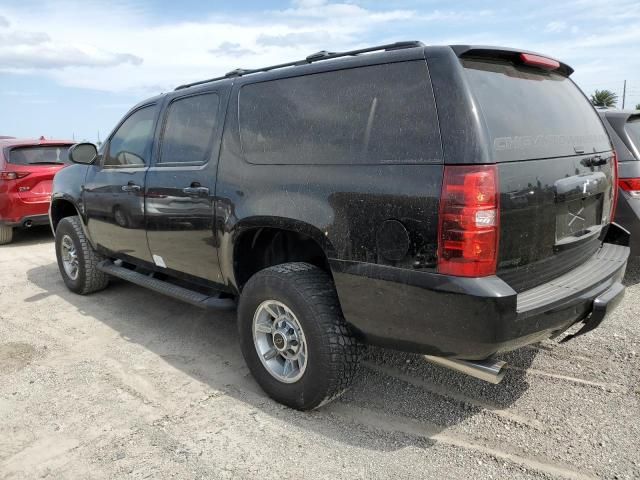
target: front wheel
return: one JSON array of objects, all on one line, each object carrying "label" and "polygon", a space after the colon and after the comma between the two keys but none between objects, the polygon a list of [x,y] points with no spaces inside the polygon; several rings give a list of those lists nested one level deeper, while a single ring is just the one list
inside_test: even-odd
[{"label": "front wheel", "polygon": [[360,348],[344,319],[332,280],[324,271],[312,265],[304,263],[287,263],[262,270],[252,277],[243,290],[240,300],[238,314],[240,341],[243,355],[253,376],[267,394],[279,402],[296,409],[307,410],[319,407],[337,397],[348,388],[357,372]]},{"label": "front wheel", "polygon": [[55,234],[55,245],[57,260],[60,272],[66,285],[71,291],[83,295],[104,289],[108,284],[109,279],[107,275],[98,269],[98,264],[106,258],[93,249],[83,231],[80,218],[76,216],[62,218],[57,227]]}]

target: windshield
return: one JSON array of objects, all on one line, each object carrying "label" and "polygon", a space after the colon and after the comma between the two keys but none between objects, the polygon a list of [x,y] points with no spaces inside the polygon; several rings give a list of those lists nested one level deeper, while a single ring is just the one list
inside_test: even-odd
[{"label": "windshield", "polygon": [[11,149],[9,156],[9,163],[21,165],[54,164],[69,164],[68,155],[68,151],[71,145],[61,145],[59,146],[40,146],[34,147],[30,146],[24,147],[18,147]]},{"label": "windshield", "polygon": [[549,158],[607,151],[611,149],[608,137],[595,111],[583,94],[569,78],[557,73],[501,61],[466,59],[463,63],[471,89],[479,104],[488,129],[496,161],[513,161],[531,159]]},{"label": "windshield", "polygon": [[625,129],[635,147],[636,151],[640,152],[640,118],[636,117],[636,118],[632,120],[627,122]]}]

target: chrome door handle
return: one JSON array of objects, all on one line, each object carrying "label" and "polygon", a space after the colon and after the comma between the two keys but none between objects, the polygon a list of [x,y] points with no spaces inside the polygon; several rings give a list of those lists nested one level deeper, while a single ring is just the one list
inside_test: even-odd
[{"label": "chrome door handle", "polygon": [[183,188],[182,192],[190,196],[204,196],[209,194],[209,189],[210,188],[198,186],[200,187],[189,187]]},{"label": "chrome door handle", "polygon": [[122,191],[127,192],[137,192],[141,191],[141,186],[138,185],[130,181],[130,182],[127,183],[127,185],[122,186]]}]

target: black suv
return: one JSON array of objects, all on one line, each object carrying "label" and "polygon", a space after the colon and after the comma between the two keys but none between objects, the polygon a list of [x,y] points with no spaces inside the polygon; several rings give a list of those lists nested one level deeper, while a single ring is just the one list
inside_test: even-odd
[{"label": "black suv", "polygon": [[578,335],[597,326],[623,295],[622,279],[629,253],[628,232],[610,221],[616,200],[616,165],[611,143],[597,113],[569,77],[573,70],[561,62],[528,52],[473,46],[426,46],[416,41],[340,53],[320,52],[301,61],[254,70],[236,70],[222,77],[186,85],[136,105],[109,136],[99,153],[92,144],[77,144],[69,153],[75,164],[55,176],[50,214],[60,271],[69,289],[82,295],[105,288],[112,275],[209,309],[238,308],[240,344],[249,369],[266,392],[280,402],[302,410],[320,406],[346,390],[356,371],[362,342],[423,354],[430,360],[494,382],[500,381],[502,364],[493,355],[560,334],[582,321]]},{"label": "black suv", "polygon": [[609,133],[616,151],[619,164],[619,177],[618,181],[619,195],[615,217],[615,221],[631,232],[631,254],[635,256],[640,255],[640,111],[634,111],[610,109],[597,109]]}]

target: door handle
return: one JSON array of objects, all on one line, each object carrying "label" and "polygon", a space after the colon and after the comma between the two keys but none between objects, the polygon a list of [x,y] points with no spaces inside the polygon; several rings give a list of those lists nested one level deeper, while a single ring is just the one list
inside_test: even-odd
[{"label": "door handle", "polygon": [[200,186],[190,186],[192,187],[187,187],[182,190],[183,192],[184,193],[190,196],[204,196],[209,194],[209,188]]},{"label": "door handle", "polygon": [[138,185],[131,181],[130,180],[127,184],[121,187],[123,192],[137,192],[141,191],[141,186]]}]

